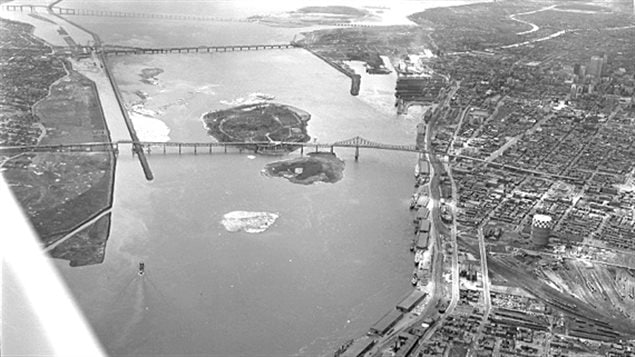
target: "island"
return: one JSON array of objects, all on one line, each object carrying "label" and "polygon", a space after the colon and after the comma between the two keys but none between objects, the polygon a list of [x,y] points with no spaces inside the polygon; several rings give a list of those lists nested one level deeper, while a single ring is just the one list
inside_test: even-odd
[{"label": "island", "polygon": [[305,157],[279,161],[268,163],[263,171],[263,175],[271,177],[283,177],[293,183],[307,185],[317,182],[335,183],[343,178],[344,162],[331,153],[317,152],[319,153],[311,153]]},{"label": "island", "polygon": [[317,25],[344,26],[358,22],[377,21],[377,16],[365,9],[346,6],[307,6],[294,11],[249,17],[249,21],[256,21],[265,25],[276,27],[307,27]]},{"label": "island", "polygon": [[247,233],[261,233],[267,230],[277,219],[279,215],[275,213],[263,212],[239,211],[233,211],[224,215],[221,223],[228,232],[236,232],[243,231]]},{"label": "island", "polygon": [[299,146],[293,145],[285,145],[279,143],[304,143],[309,141],[310,137],[307,133],[307,123],[310,119],[310,114],[300,109],[286,105],[267,102],[242,105],[227,109],[203,114],[203,121],[208,133],[220,142],[255,143],[246,147],[253,149],[257,152],[266,153],[270,148],[278,152],[289,152],[294,150]]},{"label": "island", "polygon": [[141,82],[152,85],[156,85],[158,84],[158,80],[156,77],[160,74],[164,72],[164,70],[160,68],[144,68],[139,75],[141,78]]}]

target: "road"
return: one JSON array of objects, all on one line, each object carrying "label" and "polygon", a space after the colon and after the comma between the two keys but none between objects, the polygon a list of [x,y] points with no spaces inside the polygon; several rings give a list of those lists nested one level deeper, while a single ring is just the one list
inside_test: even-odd
[{"label": "road", "polygon": [[111,213],[111,208],[107,208],[96,215],[92,218],[86,221],[80,225],[60,239],[43,249],[46,253],[52,250],[69,239],[73,237],[78,233],[84,229],[87,228],[96,222],[101,218],[106,215]]},{"label": "road", "polygon": [[[426,158],[430,164],[429,182],[430,212],[431,225],[430,230],[430,236],[433,242],[431,247],[432,255],[432,293],[422,313],[418,317],[411,313],[406,314],[403,319],[396,324],[391,333],[378,339],[376,345],[369,351],[367,355],[381,355],[383,351],[390,347],[397,335],[414,325],[420,323],[423,319],[435,316],[438,304],[443,294],[443,269],[444,253],[441,238],[441,231],[448,231],[440,219],[440,199],[439,174],[443,171],[443,167],[438,157],[432,153],[432,133],[439,117],[433,115],[432,119],[426,124],[425,144],[424,145]],[[456,273],[452,280],[456,282],[456,288],[452,288],[452,299],[455,307],[459,297],[458,280],[458,254],[457,245],[454,243],[453,269]],[[437,328],[442,325],[445,316],[450,315],[446,313],[428,328],[421,340],[424,341],[430,338]],[[458,82],[447,95],[442,106],[448,108],[450,101],[460,86]]]},{"label": "road", "polygon": [[490,314],[491,308],[490,282],[486,250],[486,246],[482,227],[479,226],[478,233],[480,256],[482,283],[483,287],[482,291],[483,297],[483,315],[481,323],[475,335],[475,338],[471,347],[473,349],[477,347],[479,340]]},{"label": "road", "polygon": [[452,175],[452,171],[450,165],[446,163],[445,168],[451,183],[452,191],[452,200],[446,205],[450,208],[452,215],[452,221],[450,237],[452,248],[452,292],[451,301],[447,311],[446,315],[451,315],[458,303],[460,292],[459,277],[458,250],[457,233],[456,212],[458,193],[457,187]]}]

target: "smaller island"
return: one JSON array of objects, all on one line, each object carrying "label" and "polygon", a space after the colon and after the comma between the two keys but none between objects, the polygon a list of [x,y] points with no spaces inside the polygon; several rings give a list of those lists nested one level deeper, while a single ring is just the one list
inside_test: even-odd
[{"label": "smaller island", "polygon": [[310,153],[308,156],[299,158],[273,162],[266,165],[263,171],[263,174],[270,177],[283,177],[293,183],[307,185],[317,182],[335,183],[343,178],[344,162],[331,153],[318,152],[320,153]]},{"label": "smaller island", "polygon": [[307,133],[307,123],[310,119],[310,114],[302,110],[291,106],[267,102],[262,103],[250,104],[237,106],[229,109],[207,113],[202,118],[208,133],[220,142],[234,143],[255,143],[248,147],[259,153],[266,153],[271,149],[283,153],[292,151],[300,147],[296,145],[284,145],[279,143],[304,143],[309,141],[310,137]]},{"label": "smaller island", "polygon": [[156,77],[160,74],[164,72],[164,70],[160,68],[144,68],[139,75],[141,78],[141,82],[151,85],[158,85],[158,80]]},{"label": "smaller island", "polygon": [[278,214],[265,212],[237,211],[233,211],[224,215],[221,223],[227,231],[234,232],[243,231],[247,233],[261,233],[267,230],[278,218]]}]

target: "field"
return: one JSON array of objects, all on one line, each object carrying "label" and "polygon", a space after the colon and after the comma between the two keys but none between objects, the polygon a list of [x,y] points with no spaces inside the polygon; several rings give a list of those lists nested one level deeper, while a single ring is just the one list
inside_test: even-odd
[{"label": "field", "polygon": [[[3,176],[10,186],[44,245],[48,246],[68,234],[88,220],[111,206],[114,178],[115,156],[110,152],[40,152],[36,153],[23,153],[7,159],[3,164]],[[50,145],[89,142],[106,142],[110,141],[94,84],[89,80],[78,73],[71,70],[68,75],[55,82],[51,87],[49,95],[34,105],[34,113],[45,131],[39,144]],[[74,265],[90,264],[103,260],[103,256],[95,258],[94,254],[99,253],[99,249],[78,249],[72,245],[72,241],[80,238],[75,237],[53,250],[52,256],[71,260]],[[108,237],[109,227],[109,217],[105,216],[89,228],[79,234],[90,238],[91,244],[104,245]]]}]

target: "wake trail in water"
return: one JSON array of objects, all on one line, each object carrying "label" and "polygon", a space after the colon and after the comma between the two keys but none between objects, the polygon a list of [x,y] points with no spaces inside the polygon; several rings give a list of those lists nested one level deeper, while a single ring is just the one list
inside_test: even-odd
[{"label": "wake trail in water", "polygon": [[127,342],[131,340],[131,336],[136,327],[140,324],[143,319],[146,304],[145,291],[142,277],[136,277],[131,281],[137,281],[133,295],[131,309],[131,311],[127,311],[127,315],[131,317],[125,321],[127,322],[119,329],[119,336],[114,344],[116,348],[126,347]]},{"label": "wake trail in water", "polygon": [[123,297],[133,281],[137,280],[139,278],[136,276],[129,280],[129,281],[125,286],[119,293],[115,299],[114,300],[114,304],[117,305]]},{"label": "wake trail in water", "polygon": [[144,284],[146,284],[151,288],[158,294],[165,304],[169,306],[174,304],[170,304],[168,299],[166,295],[159,289],[150,277],[146,276],[144,279]]}]

